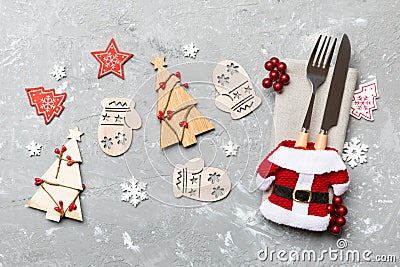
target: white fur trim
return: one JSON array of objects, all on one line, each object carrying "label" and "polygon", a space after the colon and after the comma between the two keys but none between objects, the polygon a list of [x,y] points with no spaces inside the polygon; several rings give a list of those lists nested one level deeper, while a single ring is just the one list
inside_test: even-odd
[{"label": "white fur trim", "polygon": [[335,195],[339,196],[346,192],[348,189],[350,182],[349,180],[347,183],[339,184],[333,184],[332,187]]},{"label": "white fur trim", "polygon": [[259,190],[263,190],[264,191],[269,189],[272,183],[275,179],[275,176],[270,176],[266,178],[264,178],[259,174],[257,172],[256,180],[256,184]]},{"label": "white fur trim", "polygon": [[332,150],[306,150],[298,149],[282,146],[281,146],[267,159],[271,162],[279,166],[299,173],[312,174],[320,174],[327,173],[335,171],[346,170],[346,167],[341,158],[337,152]]},{"label": "white fur trim", "polygon": [[282,224],[298,228],[305,229],[313,231],[324,231],[328,229],[330,215],[323,217],[316,216],[312,215],[307,215],[299,214],[281,207],[272,203],[267,199],[260,205],[260,210],[264,217],[279,224]]},{"label": "white fur trim", "polygon": [[[300,173],[296,184],[295,189],[300,190],[307,190],[311,191],[312,186],[314,178],[314,175],[310,174],[304,174]],[[305,203],[301,202],[293,201],[293,204],[292,211],[299,214],[307,215],[308,213],[309,203]]]}]

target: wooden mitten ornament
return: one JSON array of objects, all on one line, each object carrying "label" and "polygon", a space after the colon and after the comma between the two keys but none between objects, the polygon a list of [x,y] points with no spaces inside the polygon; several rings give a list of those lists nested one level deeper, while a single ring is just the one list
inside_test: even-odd
[{"label": "wooden mitten ornament", "polygon": [[54,221],[59,222],[61,218],[65,217],[81,221],[83,221],[79,196],[85,187],[81,180],[79,165],[82,161],[77,141],[80,141],[80,137],[83,133],[77,128],[70,130],[69,141],[60,148],[56,148],[54,151],[57,156],[57,158],[51,166],[42,177],[34,179],[35,185],[39,186],[39,190],[34,195],[28,202],[26,206],[41,210],[46,211],[46,218]]},{"label": "wooden mitten ornament", "polygon": [[204,167],[204,160],[200,158],[194,158],[183,164],[179,164],[175,166],[173,176],[173,192],[175,197],[179,198],[183,196],[200,201],[211,202],[220,200],[226,197],[229,193],[231,189],[231,182],[229,177],[226,172],[220,169],[212,167]]},{"label": "wooden mitten ornament", "polygon": [[141,119],[137,111],[134,109],[135,103],[132,99],[124,98],[107,98],[100,101],[103,108],[100,118],[98,128],[98,142],[103,152],[111,156],[118,156],[126,152],[130,147],[132,140],[132,130],[141,128]]},{"label": "wooden mitten ornament", "polygon": [[179,72],[173,74],[163,67],[167,66],[164,61],[165,57],[160,57],[156,56],[151,63],[154,65],[154,69],[157,73],[155,89],[158,92],[157,117],[160,121],[160,148],[164,148],[181,142],[185,148],[196,143],[196,136],[214,129],[214,127],[196,107],[197,103],[182,87],[188,87],[187,83],[181,83],[181,76]]},{"label": "wooden mitten ornament", "polygon": [[230,113],[233,119],[239,119],[246,116],[260,106],[262,100],[257,96],[256,96],[254,88],[249,76],[243,67],[234,61],[230,60],[225,60],[218,63],[213,71],[212,78],[213,84],[220,95],[216,97],[215,104],[220,110]]},{"label": "wooden mitten ornament", "polygon": [[346,192],[349,186],[349,177],[346,167],[341,158],[335,149],[329,147],[324,150],[314,150],[314,143],[309,142],[306,149],[294,148],[295,140],[283,141],[266,157],[257,170],[257,184],[261,190],[269,190],[273,184],[271,195],[260,205],[260,210],[264,217],[279,224],[315,231],[324,231],[328,229],[330,223],[332,223],[328,189],[332,187],[335,195],[339,196]]}]

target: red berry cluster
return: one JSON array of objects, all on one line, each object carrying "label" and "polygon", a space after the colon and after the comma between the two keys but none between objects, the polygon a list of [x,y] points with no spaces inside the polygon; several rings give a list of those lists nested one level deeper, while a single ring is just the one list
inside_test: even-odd
[{"label": "red berry cluster", "polygon": [[330,228],[330,232],[335,235],[340,234],[341,230],[341,227],[345,225],[346,224],[346,220],[344,217],[348,212],[347,208],[343,205],[342,204],[343,200],[342,197],[338,196],[334,196],[332,202],[334,204],[329,204],[327,207],[328,211],[330,214],[330,222],[329,220]]},{"label": "red berry cluster", "polygon": [[[62,156],[67,149],[64,145],[63,145],[61,149],[61,152],[59,148],[55,148],[54,152],[62,157]],[[70,155],[67,155],[66,158],[68,162],[67,161],[67,166],[71,166],[76,162],[74,161],[73,161]]]},{"label": "red berry cluster", "polygon": [[278,92],[282,92],[283,86],[288,84],[290,80],[290,76],[286,73],[287,66],[284,62],[280,62],[278,58],[277,57],[273,57],[268,61],[266,61],[264,65],[265,69],[269,71],[269,79],[268,77],[263,79],[262,84],[263,88],[268,88],[273,87],[274,91]]}]

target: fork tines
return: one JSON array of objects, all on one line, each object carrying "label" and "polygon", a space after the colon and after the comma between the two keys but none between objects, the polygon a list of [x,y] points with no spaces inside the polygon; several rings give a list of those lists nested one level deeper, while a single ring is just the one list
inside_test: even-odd
[{"label": "fork tines", "polygon": [[[312,67],[325,68],[329,67],[334,51],[337,40],[337,38],[335,38],[333,43],[331,46],[328,58],[326,58],[327,52],[330,45],[331,39],[331,37],[329,37],[327,42],[327,36],[325,36],[321,46],[320,41],[322,37],[322,35],[320,35],[311,55],[308,64],[309,68],[311,65]],[[318,50],[318,55],[316,59],[315,60],[315,56],[317,53]]]}]

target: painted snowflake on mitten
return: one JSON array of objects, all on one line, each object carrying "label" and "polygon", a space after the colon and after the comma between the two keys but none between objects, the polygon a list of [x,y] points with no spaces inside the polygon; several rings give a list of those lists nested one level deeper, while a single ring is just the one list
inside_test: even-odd
[{"label": "painted snowflake on mitten", "polygon": [[368,152],[369,146],[361,143],[360,139],[357,137],[353,137],[350,142],[345,142],[343,149],[342,158],[344,161],[348,163],[351,168],[352,168],[356,167],[358,163],[366,163],[367,161],[367,157],[365,153]]},{"label": "painted snowflake on mitten", "polygon": [[184,51],[184,56],[187,57],[196,58],[196,56],[199,50],[194,44],[193,42],[190,43],[182,47],[183,53]]},{"label": "painted snowflake on mitten", "polygon": [[148,199],[147,188],[147,183],[146,183],[139,181],[133,177],[126,183],[123,183],[120,185],[123,192],[121,200],[127,202],[131,203],[136,208],[138,204],[147,199]]},{"label": "painted snowflake on mitten", "polygon": [[55,65],[52,70],[51,75],[58,81],[62,79],[63,78],[67,77],[66,74],[65,70],[65,66],[61,66]]}]

